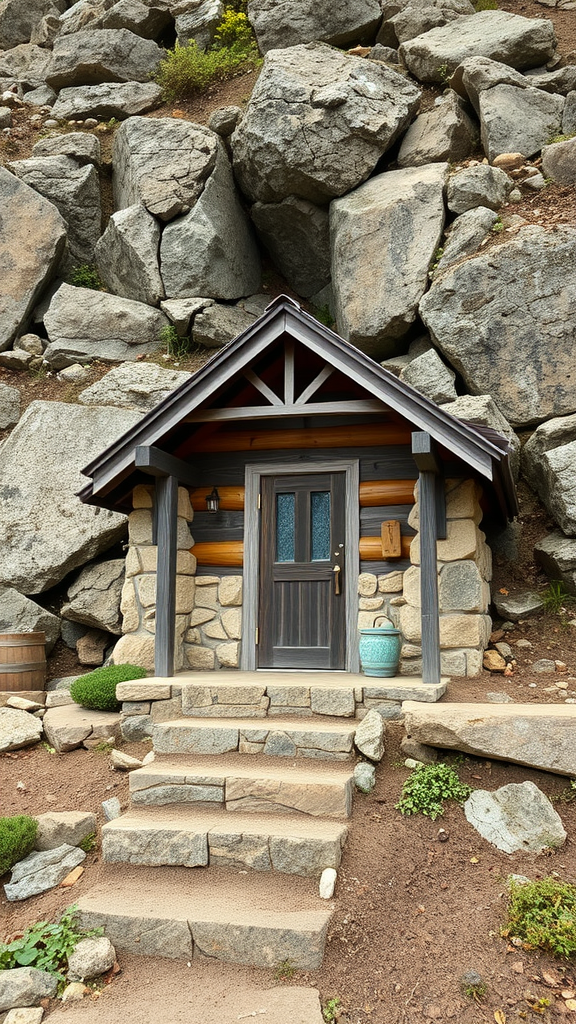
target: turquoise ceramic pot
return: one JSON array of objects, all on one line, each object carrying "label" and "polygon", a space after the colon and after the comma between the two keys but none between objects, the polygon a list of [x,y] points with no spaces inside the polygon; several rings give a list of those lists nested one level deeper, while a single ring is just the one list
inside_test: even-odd
[{"label": "turquoise ceramic pot", "polygon": [[391,678],[397,675],[400,657],[401,645],[401,631],[392,627],[374,627],[360,630],[359,654],[363,673],[367,676]]}]

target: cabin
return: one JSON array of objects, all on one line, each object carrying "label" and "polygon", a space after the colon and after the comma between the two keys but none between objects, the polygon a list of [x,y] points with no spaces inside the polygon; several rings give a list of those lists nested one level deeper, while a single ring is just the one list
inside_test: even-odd
[{"label": "cabin", "polygon": [[438,683],[441,674],[476,675],[492,628],[489,616],[491,557],[483,526],[512,519],[518,511],[507,440],[494,431],[458,420],[325,327],[284,295],[271,302],[264,314],[82,471],[91,480],[79,494],[83,502],[127,513],[130,523],[123,602],[123,634],[114,651],[115,662],[137,662],[159,677],[192,670],[359,672],[358,631],[389,619],[403,634],[399,673]]}]

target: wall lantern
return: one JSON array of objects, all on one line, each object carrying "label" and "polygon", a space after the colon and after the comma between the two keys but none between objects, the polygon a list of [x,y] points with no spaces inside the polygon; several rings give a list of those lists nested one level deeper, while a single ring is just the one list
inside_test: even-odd
[{"label": "wall lantern", "polygon": [[219,504],[220,498],[218,491],[216,487],[214,487],[211,493],[205,497],[207,509],[209,512],[214,513],[218,512],[219,508]]}]

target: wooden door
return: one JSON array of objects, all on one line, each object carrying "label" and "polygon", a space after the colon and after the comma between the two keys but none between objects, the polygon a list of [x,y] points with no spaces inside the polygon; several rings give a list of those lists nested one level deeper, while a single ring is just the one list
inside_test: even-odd
[{"label": "wooden door", "polygon": [[263,476],[261,480],[261,509],[258,668],[341,670],[345,668],[346,638],[345,633],[344,558],[346,481],[344,472],[305,475]]}]

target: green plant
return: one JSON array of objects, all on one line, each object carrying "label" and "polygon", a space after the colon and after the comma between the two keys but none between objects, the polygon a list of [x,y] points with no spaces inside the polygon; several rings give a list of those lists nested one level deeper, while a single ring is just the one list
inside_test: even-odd
[{"label": "green plant", "polygon": [[202,51],[193,39],[183,46],[177,43],[174,50],[169,52],[161,62],[155,75],[155,81],[160,85],[166,100],[187,99],[204,90],[214,82],[224,80],[239,72],[251,70],[260,64],[257,47],[245,14],[227,8],[223,18],[215,33],[215,43],[208,51]]},{"label": "green plant", "polygon": [[542,948],[556,956],[568,958],[576,953],[576,885],[548,877],[537,881],[521,884],[511,881],[507,924],[501,931],[502,936],[520,938],[525,948],[530,949]]},{"label": "green plant", "polygon": [[558,134],[553,136],[548,139],[547,145],[550,145],[563,142],[568,141],[576,137],[576,133],[572,133],[568,134]]},{"label": "green plant", "polygon": [[497,0],[474,0],[475,11],[478,12],[489,10],[499,10],[499,5]]},{"label": "green plant", "polygon": [[38,827],[37,819],[23,815],[16,816],[0,818],[0,877],[10,870],[12,866],[31,852],[34,846]]},{"label": "green plant", "polygon": [[486,984],[482,982],[465,985],[463,987],[464,993],[467,997],[478,1001],[486,994],[487,988]]},{"label": "green plant", "polygon": [[337,1020],[339,1015],[340,999],[336,996],[326,1001],[322,1009],[322,1013],[325,1021],[329,1023]]},{"label": "green plant", "polygon": [[437,68],[437,72],[440,79],[442,83],[447,84],[451,76],[451,72],[447,63],[443,63]]},{"label": "green plant", "polygon": [[400,801],[394,806],[405,815],[420,813],[428,816],[433,820],[444,813],[443,802],[451,798],[461,804],[472,791],[471,787],[461,782],[454,768],[442,762],[437,764],[427,765],[418,765],[404,783]]},{"label": "green plant", "polygon": [[92,832],[87,835],[84,838],[78,845],[80,849],[86,853],[90,853],[96,848],[97,844],[96,832]]},{"label": "green plant", "polygon": [[541,594],[546,612],[556,614],[560,613],[564,606],[574,602],[574,597],[570,595],[562,581],[552,580],[549,585]]},{"label": "green plant", "polygon": [[191,338],[187,336],[182,337],[178,335],[176,328],[173,324],[168,324],[163,327],[160,332],[160,340],[165,349],[168,356],[179,359],[184,357],[190,353],[191,349]]},{"label": "green plant", "polygon": [[97,270],[93,265],[87,264],[82,264],[72,269],[70,273],[70,283],[77,287],[82,287],[94,290],[103,290],[104,287]]},{"label": "green plant", "polygon": [[494,223],[491,229],[492,233],[496,234],[504,232],[504,225],[502,220],[499,215],[497,219]]},{"label": "green plant", "polygon": [[334,327],[335,319],[327,303],[322,306],[313,308],[313,313],[317,321],[330,328]]},{"label": "green plant", "polygon": [[278,964],[274,971],[274,979],[277,981],[287,981],[291,980],[295,973],[296,968],[290,959],[288,959]]},{"label": "green plant", "polygon": [[254,39],[250,23],[244,12],[227,8],[224,12],[222,19],[215,31],[214,40],[216,49],[228,48],[240,52],[250,51],[254,43]]},{"label": "green plant", "polygon": [[47,741],[42,741],[42,745],[45,750],[50,754],[54,754],[56,753],[56,749],[50,745]]},{"label": "green plant", "polygon": [[70,688],[70,693],[73,700],[82,706],[94,710],[113,711],[118,710],[120,705],[116,698],[116,686],[122,682],[146,677],[146,670],[138,666],[123,664],[104,667],[82,676],[73,682]]},{"label": "green plant", "polygon": [[10,969],[27,966],[48,972],[57,977],[60,983],[64,984],[68,957],[82,938],[102,934],[102,927],[87,932],[80,929],[78,925],[78,912],[76,906],[71,906],[63,913],[58,923],[39,922],[29,927],[22,936],[7,944],[0,944],[0,970]]}]

